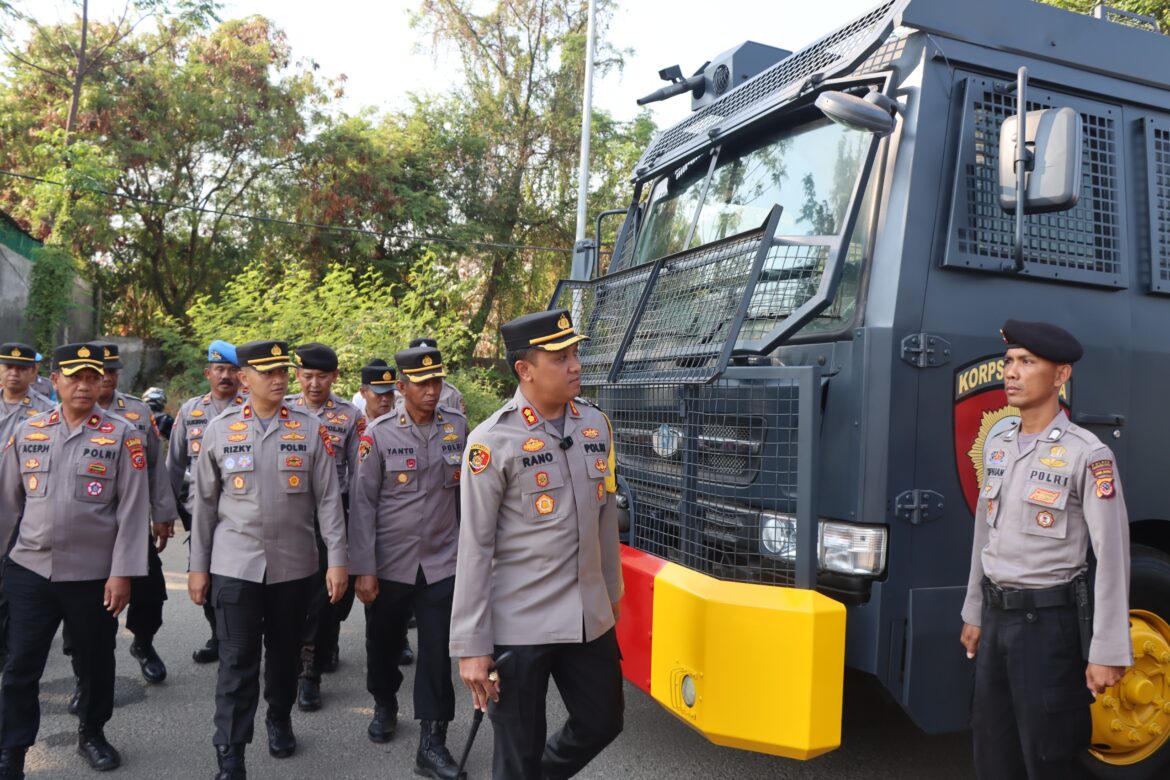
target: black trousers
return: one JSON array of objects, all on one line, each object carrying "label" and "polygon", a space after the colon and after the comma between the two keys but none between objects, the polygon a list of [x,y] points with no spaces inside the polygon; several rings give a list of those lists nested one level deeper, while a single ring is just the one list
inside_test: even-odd
[{"label": "black trousers", "polygon": [[[508,649],[514,654],[500,666],[501,690],[499,703],[488,703],[494,735],[493,776],[497,780],[554,780],[572,777],[619,735],[623,727],[624,703],[619,652],[615,630],[611,630],[591,642],[521,646],[496,646],[496,656]],[[570,717],[562,728],[546,742],[546,695],[550,675],[555,682]]]},{"label": "black trousers", "polygon": [[9,560],[4,563],[3,586],[9,602],[9,654],[0,683],[0,749],[28,747],[35,742],[40,722],[39,685],[54,636],[62,620],[71,631],[75,652],[75,662],[81,669],[81,690],[78,713],[83,729],[102,729],[112,716],[115,678],[115,635],[118,621],[103,607],[105,580],[58,582],[47,579]]},{"label": "black trousers", "polygon": [[259,583],[213,574],[211,578],[211,598],[216,610],[220,657],[216,690],[214,745],[245,744],[252,741],[255,714],[258,704],[262,645],[264,652],[264,697],[268,707],[268,717],[277,720],[288,720],[296,696],[299,638],[313,577],[274,584]]},{"label": "black trousers", "polygon": [[166,585],[160,557],[152,540],[148,544],[148,571],[145,576],[132,578],[130,603],[127,609],[126,627],[140,643],[151,643],[163,623],[163,603],[167,600]]},{"label": "black trousers", "polygon": [[418,653],[413,695],[415,720],[446,721],[454,720],[455,702],[449,646],[450,625],[454,582],[453,575],[434,583],[427,583],[420,566],[414,585],[379,579],[379,595],[366,609],[367,688],[378,704],[397,711],[397,693],[404,678],[398,667],[398,659],[404,643],[407,622],[413,609],[418,625]]},{"label": "black trousers", "polygon": [[1077,757],[1089,747],[1091,732],[1090,705],[1094,698],[1086,687],[1076,608],[1072,606],[1027,610],[1003,610],[985,606],[982,612],[982,630],[977,654],[972,719],[975,767],[977,776],[986,780],[1041,779],[1069,780],[1085,776]]},{"label": "black trousers", "polygon": [[[314,591],[310,598],[302,632],[301,652],[302,668],[300,676],[320,682],[321,668],[327,656],[338,646],[341,623],[349,617],[355,598],[354,577],[349,578],[347,590],[340,601],[331,605],[325,581],[328,557],[327,550],[318,528],[317,537],[319,567],[314,583]],[[343,494],[343,508],[348,529],[348,494]]]}]

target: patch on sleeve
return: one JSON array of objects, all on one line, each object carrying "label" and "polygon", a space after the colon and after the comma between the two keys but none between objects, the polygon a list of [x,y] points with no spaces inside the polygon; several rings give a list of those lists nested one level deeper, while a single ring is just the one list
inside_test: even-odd
[{"label": "patch on sleeve", "polygon": [[333,457],[335,456],[335,449],[330,436],[324,424],[320,424],[319,427],[319,435],[324,446],[326,452],[328,456]]},{"label": "patch on sleeve", "polygon": [[362,435],[359,441],[358,450],[358,454],[359,462],[363,461],[369,454],[372,450],[373,446],[373,441],[369,436]]},{"label": "patch on sleeve", "polygon": [[490,449],[484,444],[475,443],[470,446],[467,451],[468,465],[470,470],[473,475],[477,475],[483,472],[487,468],[490,463],[491,457]]},{"label": "patch on sleeve", "polygon": [[363,435],[366,429],[367,422],[364,415],[358,415],[355,422],[356,431],[359,436]]},{"label": "patch on sleeve", "polygon": [[1090,463],[1088,467],[1095,481],[1095,493],[1098,498],[1105,499],[1113,498],[1116,493],[1113,461],[1109,459],[1102,459]]}]

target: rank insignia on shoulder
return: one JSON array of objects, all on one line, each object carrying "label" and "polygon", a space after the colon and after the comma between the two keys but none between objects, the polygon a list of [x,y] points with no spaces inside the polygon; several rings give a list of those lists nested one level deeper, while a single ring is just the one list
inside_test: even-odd
[{"label": "rank insignia on shoulder", "polygon": [[34,432],[27,434],[23,437],[23,440],[30,441],[45,441],[49,439],[48,435],[41,433]]},{"label": "rank insignia on shoulder", "polygon": [[299,429],[302,425],[301,421],[295,420],[287,420],[283,422],[283,426],[289,429]]},{"label": "rank insignia on shoulder", "polygon": [[1045,511],[1041,511],[1036,516],[1036,521],[1039,526],[1045,528],[1049,528],[1053,526],[1055,522],[1055,517],[1051,512]]},{"label": "rank insignia on shoulder", "polygon": [[230,434],[226,437],[227,441],[232,442],[243,442],[248,438],[247,434],[241,433],[237,433],[235,434]]},{"label": "rank insignia on shoulder", "polygon": [[598,429],[594,428],[585,428],[582,432],[583,436],[590,439],[595,439],[599,437],[599,433]]},{"label": "rank insignia on shoulder", "polygon": [[301,434],[295,433],[287,433],[281,435],[281,440],[297,441],[304,440],[305,436]]},{"label": "rank insignia on shoulder", "polygon": [[11,434],[5,445],[5,452],[13,446],[15,439]]},{"label": "rank insignia on shoulder", "polygon": [[522,449],[527,452],[536,452],[544,449],[545,445],[544,441],[530,436],[522,445]]},{"label": "rank insignia on shoulder", "polygon": [[373,442],[371,438],[363,435],[359,440],[358,453],[359,462],[364,460],[372,450],[373,446]]},{"label": "rank insignia on shoulder", "polygon": [[555,500],[549,495],[543,493],[535,499],[535,508],[539,515],[546,515],[551,514],[555,508]]},{"label": "rank insignia on shoulder", "polygon": [[[108,437],[101,436],[97,437],[91,437],[89,441],[100,446],[105,446],[116,443],[116,440]],[[129,439],[125,442],[127,446],[131,446],[131,442],[135,441],[141,444],[140,440],[134,439]]]},{"label": "rank insignia on shoulder", "polygon": [[241,421],[229,424],[228,429],[232,431],[242,431],[247,429],[247,424]]},{"label": "rank insignia on shoulder", "polygon": [[521,413],[525,421],[528,426],[534,426],[539,422],[539,418],[533,408],[527,406],[522,408]]},{"label": "rank insignia on shoulder", "polygon": [[570,400],[568,403],[572,416],[578,417],[581,415],[574,401]]},{"label": "rank insignia on shoulder", "polygon": [[46,427],[48,424],[48,420],[35,420],[28,423],[30,427],[38,428],[38,429]]},{"label": "rank insignia on shoulder", "polygon": [[550,481],[548,473],[544,471],[538,471],[535,475],[535,482],[537,487],[544,488],[550,484]]},{"label": "rank insignia on shoulder", "polygon": [[477,475],[483,472],[487,468],[490,463],[491,457],[490,449],[485,445],[477,443],[471,445],[468,449],[467,461],[470,470],[473,475]]}]

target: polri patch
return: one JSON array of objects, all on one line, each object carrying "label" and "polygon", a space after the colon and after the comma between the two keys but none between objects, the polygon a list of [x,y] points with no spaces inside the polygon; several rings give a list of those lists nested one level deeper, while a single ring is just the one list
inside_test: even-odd
[{"label": "polri patch", "polygon": [[467,461],[470,470],[473,475],[477,475],[483,472],[487,468],[490,463],[491,457],[490,449],[484,444],[474,443],[468,449]]}]

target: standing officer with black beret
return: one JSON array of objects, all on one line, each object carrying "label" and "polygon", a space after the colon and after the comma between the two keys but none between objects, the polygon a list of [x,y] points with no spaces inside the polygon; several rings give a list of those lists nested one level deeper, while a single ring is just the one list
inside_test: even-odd
[{"label": "standing officer with black beret", "polygon": [[[1128,520],[1113,452],[1095,436],[1071,422],[1060,406],[1059,394],[1084,350],[1074,336],[1050,323],[1008,320],[1000,332],[1007,347],[1002,368],[1008,402],[1020,410],[1019,424],[989,438],[984,449],[984,480],[976,513],[970,576],[963,610],[961,641],[976,664],[972,720],[976,774],[981,778],[1066,778],[1080,775],[1078,756],[1088,748],[1091,731],[1089,707],[1094,697],[1118,682],[1132,661],[1128,604],[1129,570]],[[1097,559],[1094,576],[1087,560],[1090,543]]]},{"label": "standing officer with black beret", "polygon": [[[611,427],[604,413],[576,397],[581,384],[577,343],[585,338],[574,331],[568,312],[563,309],[526,315],[501,326],[508,360],[520,382],[514,397],[470,434],[461,480],[461,523],[450,641],[451,656],[460,657],[460,676],[472,692],[474,707],[488,710],[495,734],[493,776],[499,780],[566,778],[578,772],[622,731],[624,702],[615,627],[622,590]],[[550,675],[555,681],[570,715],[567,723],[546,742],[545,700]],[[492,653],[513,652],[497,673],[491,670]]]},{"label": "standing officer with black beret", "polygon": [[[209,423],[227,408],[243,406],[244,400],[240,393],[240,384],[235,345],[219,339],[210,342],[207,352],[207,363],[202,371],[209,385],[208,393],[187,399],[180,408],[170,436],[167,460],[167,469],[172,489],[178,500],[180,514],[184,527],[190,532],[192,509],[194,498],[191,486],[193,480],[192,465],[198,458],[203,445],[203,435]],[[209,663],[217,661],[219,657],[215,612],[209,601],[203,604],[204,615],[210,626],[211,634],[204,646],[193,651],[192,658],[197,663]]]},{"label": "standing officer with black beret", "polygon": [[[287,397],[290,404],[317,417],[326,431],[335,450],[335,459],[343,508],[348,522],[350,484],[357,461],[358,441],[365,428],[365,417],[355,406],[332,393],[332,387],[338,376],[338,358],[333,349],[321,343],[308,343],[295,348],[296,376],[303,392]],[[343,598],[335,604],[331,603],[325,584],[325,549],[323,540],[318,533],[318,545],[322,562],[315,591],[308,605],[301,649],[302,668],[298,684],[297,706],[302,711],[315,711],[321,707],[320,684],[322,671],[334,671],[338,665],[340,624],[347,618],[352,607],[354,596],[351,582]]]},{"label": "standing officer with black beret", "polygon": [[459,411],[438,404],[445,372],[438,349],[419,347],[397,352],[398,388],[404,403],[395,415],[379,417],[362,436],[352,509],[351,562],[359,598],[367,605],[367,686],[375,701],[375,714],[367,733],[373,742],[388,742],[393,735],[397,717],[397,693],[403,678],[396,665],[410,612],[417,616],[419,640],[418,667],[414,684],[414,716],[422,723],[414,773],[422,776],[455,780],[458,768],[445,746],[447,726],[454,717],[455,700],[448,647],[458,534],[456,510],[468,422]]},{"label": "standing officer with black beret", "polygon": [[241,780],[246,777],[244,750],[253,737],[253,722],[258,701],[262,642],[265,654],[264,695],[269,707],[266,720],[269,754],[280,759],[292,755],[297,745],[289,717],[295,700],[301,630],[319,562],[314,521],[318,520],[327,556],[326,586],[334,604],[344,595],[348,582],[345,526],[331,439],[317,418],[284,402],[291,358],[285,341],[254,341],[236,347],[243,380],[251,392],[243,407],[228,409],[208,424],[195,468],[195,494],[188,585],[191,600],[200,605],[210,598],[216,610],[220,648],[214,738],[220,770],[216,780]]},{"label": "standing officer with black beret", "polygon": [[53,355],[53,379],[60,401],[54,409],[22,421],[9,438],[0,457],[0,545],[9,550],[4,566],[3,586],[10,605],[9,655],[0,684],[0,779],[22,778],[26,749],[35,742],[40,723],[39,684],[54,635],[63,620],[72,635],[81,682],[78,749],[94,769],[103,771],[118,767],[122,759],[106,739],[103,731],[113,712],[117,618],[131,596],[131,579],[147,572],[149,486],[145,445],[141,435],[130,422],[97,406],[103,367],[102,347],[94,344],[68,344],[57,348]]}]

